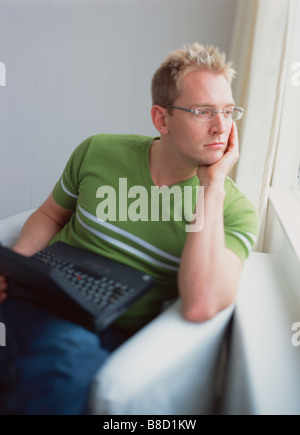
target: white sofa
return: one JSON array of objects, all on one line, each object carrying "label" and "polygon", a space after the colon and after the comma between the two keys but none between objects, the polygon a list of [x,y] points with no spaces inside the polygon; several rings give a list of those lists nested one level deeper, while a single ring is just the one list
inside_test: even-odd
[{"label": "white sofa", "polygon": [[[186,415],[213,414],[215,410],[215,402],[218,384],[219,366],[222,345],[233,310],[232,306],[221,312],[212,320],[199,324],[189,323],[182,318],[181,311],[181,301],[177,300],[148,325],[124,344],[112,354],[96,376],[92,388],[89,405],[91,414],[118,415]],[[25,221],[34,210],[30,210],[0,221],[0,242],[6,246],[11,246],[17,238]]]}]

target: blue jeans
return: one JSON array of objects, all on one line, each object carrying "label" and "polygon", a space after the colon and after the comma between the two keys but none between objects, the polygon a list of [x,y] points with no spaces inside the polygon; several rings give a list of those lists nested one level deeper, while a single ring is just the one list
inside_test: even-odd
[{"label": "blue jeans", "polygon": [[77,324],[54,315],[25,301],[14,299],[9,299],[0,305],[0,321],[6,326],[6,347],[0,347],[0,415],[77,415],[86,413],[91,384],[94,376],[105,361],[109,354],[128,338],[112,327],[107,329],[99,335],[93,333]]}]

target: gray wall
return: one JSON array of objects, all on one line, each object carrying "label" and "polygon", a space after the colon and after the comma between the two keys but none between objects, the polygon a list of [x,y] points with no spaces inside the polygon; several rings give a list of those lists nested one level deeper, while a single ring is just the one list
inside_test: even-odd
[{"label": "gray wall", "polygon": [[170,51],[197,40],[205,44],[215,44],[228,53],[234,18],[236,0],[0,0],[0,61],[6,65],[6,86],[0,86],[0,150],[1,154],[0,187],[0,218],[37,206],[47,197],[60,174],[72,150],[85,138],[95,133],[130,133],[152,135],[156,134],[150,118],[150,85],[152,74]]}]

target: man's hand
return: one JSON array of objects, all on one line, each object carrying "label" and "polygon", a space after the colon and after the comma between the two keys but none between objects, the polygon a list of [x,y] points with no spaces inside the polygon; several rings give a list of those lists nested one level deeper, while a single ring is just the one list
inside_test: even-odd
[{"label": "man's hand", "polygon": [[204,165],[199,165],[197,171],[197,175],[200,181],[200,184],[206,186],[212,181],[218,181],[224,182],[225,178],[233,167],[237,161],[239,157],[239,148],[237,128],[235,122],[233,122],[230,134],[228,139],[228,143],[225,152],[220,160],[211,165],[206,166]]},{"label": "man's hand", "polygon": [[[57,204],[51,193],[46,200],[27,220],[22,230],[20,237],[12,248],[16,252],[25,256],[31,256],[47,246],[50,241],[57,233],[69,220],[74,211],[74,210],[65,209]],[[8,285],[4,275],[0,273],[0,303],[4,301],[7,297],[7,292],[6,292]]]},{"label": "man's hand", "polygon": [[4,301],[7,297],[6,288],[7,290],[7,284],[5,276],[0,274],[0,303]]}]

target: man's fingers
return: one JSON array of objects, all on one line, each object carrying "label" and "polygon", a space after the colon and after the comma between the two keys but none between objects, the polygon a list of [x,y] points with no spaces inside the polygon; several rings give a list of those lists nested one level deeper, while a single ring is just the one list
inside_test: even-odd
[{"label": "man's fingers", "polygon": [[0,284],[6,282],[6,277],[4,275],[0,274]]},{"label": "man's fingers", "polygon": [[231,135],[231,139],[234,145],[238,146],[238,134],[237,127],[235,122],[233,122],[232,126]]},{"label": "man's fingers", "polygon": [[234,148],[238,151],[239,142],[238,139],[238,134],[236,124],[237,123],[233,122],[232,125],[231,131],[228,140],[228,146],[226,151],[228,152],[233,150]]},{"label": "man's fingers", "polygon": [[6,293],[4,292],[2,293],[0,293],[0,303],[4,302],[7,298],[8,297]]},{"label": "man's fingers", "polygon": [[0,293],[7,288],[7,282],[5,276],[0,274]]}]

